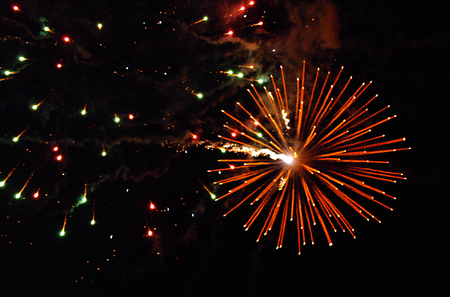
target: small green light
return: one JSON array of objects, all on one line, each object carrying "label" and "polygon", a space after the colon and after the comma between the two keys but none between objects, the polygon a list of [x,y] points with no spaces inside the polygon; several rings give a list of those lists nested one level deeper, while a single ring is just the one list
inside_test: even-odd
[{"label": "small green light", "polygon": [[107,154],[104,150],[102,153],[102,156],[106,156]]},{"label": "small green light", "polygon": [[233,73],[232,69],[231,71],[230,69],[227,73],[227,74],[232,75]]},{"label": "small green light", "polygon": [[259,132],[258,131],[257,136],[261,138],[262,136],[263,138],[263,136],[261,132]]},{"label": "small green light", "polygon": [[14,137],[13,140],[15,142],[16,142],[20,139],[18,137]]},{"label": "small green light", "polygon": [[86,110],[83,109],[81,112],[82,115],[86,115]]},{"label": "small green light", "polygon": [[4,74],[7,76],[11,74],[11,72],[7,70],[5,72],[4,70]]},{"label": "small green light", "polygon": [[222,148],[220,149],[222,153],[225,153],[226,151],[226,149]]},{"label": "small green light", "polygon": [[96,221],[95,223],[95,220],[91,220],[91,225],[95,225]]},{"label": "small green light", "polygon": [[27,60],[25,57],[21,56],[19,56],[18,59],[19,61],[23,61]]},{"label": "small green light", "polygon": [[206,15],[203,19],[203,21],[207,21],[208,19],[208,17]]},{"label": "small green light", "polygon": [[38,106],[39,105],[32,105],[32,109],[35,110],[37,110]]},{"label": "small green light", "polygon": [[239,73],[238,76],[239,78],[243,78],[244,76],[244,74],[243,73]]},{"label": "small green light", "polygon": [[264,82],[264,80],[263,79],[258,79],[257,81],[259,84],[263,84]]},{"label": "small green light", "polygon": [[43,30],[47,32],[50,31],[50,28],[46,26],[47,27],[42,28],[45,29]]},{"label": "small green light", "polygon": [[211,197],[212,199],[216,199],[216,195],[215,194],[211,194]]},{"label": "small green light", "polygon": [[64,236],[65,235],[65,231],[64,230],[60,230],[62,231],[59,233],[60,236]]},{"label": "small green light", "polygon": [[115,117],[114,121],[117,123],[119,123],[120,122],[120,118],[119,117]]},{"label": "small green light", "polygon": [[21,193],[17,193],[15,196],[16,199],[19,199],[21,197]]},{"label": "small green light", "polygon": [[197,97],[200,99],[204,98],[203,97],[203,94],[199,93],[198,95],[197,93]]},{"label": "small green light", "polygon": [[3,181],[1,182],[0,183],[0,187],[4,187],[5,186],[5,182]]}]

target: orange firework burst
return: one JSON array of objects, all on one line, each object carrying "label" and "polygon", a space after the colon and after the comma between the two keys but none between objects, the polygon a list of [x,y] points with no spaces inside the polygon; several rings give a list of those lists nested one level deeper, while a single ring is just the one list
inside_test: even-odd
[{"label": "orange firework burst", "polygon": [[346,204],[366,219],[373,218],[380,222],[374,215],[361,205],[362,200],[367,199],[391,210],[393,209],[378,200],[374,195],[391,199],[396,198],[369,184],[373,181],[380,180],[394,183],[400,179],[405,179],[402,173],[387,171],[378,167],[389,162],[376,158],[377,155],[411,148],[389,148],[393,144],[405,141],[405,137],[392,140],[384,140],[385,135],[370,136],[371,129],[396,117],[392,116],[379,120],[375,119],[377,115],[389,107],[382,108],[369,116],[367,107],[378,95],[371,98],[358,108],[355,104],[370,84],[362,84],[346,100],[343,95],[351,81],[351,76],[340,91],[333,92],[343,69],[343,66],[332,84],[327,84],[330,74],[329,72],[320,88],[318,83],[319,69],[308,97],[305,93],[305,62],[303,62],[302,78],[297,80],[297,91],[293,98],[288,98],[283,70],[281,66],[283,92],[278,89],[272,76],[273,94],[264,87],[265,95],[261,96],[254,86],[248,90],[258,108],[260,120],[248,110],[238,103],[246,118],[232,115],[222,110],[235,123],[234,127],[223,125],[239,138],[219,137],[226,142],[212,146],[230,152],[245,154],[245,159],[227,159],[217,160],[227,164],[227,168],[211,170],[213,172],[230,170],[230,164],[234,164],[233,169],[241,172],[216,182],[215,184],[240,183],[225,194],[214,200],[220,200],[241,190],[247,190],[240,202],[228,211],[225,216],[248,200],[251,205],[257,203],[256,209],[244,225],[247,230],[262,213],[267,213],[264,223],[257,240],[258,241],[272,229],[276,221],[281,221],[277,247],[282,248],[287,219],[296,220],[298,237],[299,255],[301,244],[305,245],[308,230],[310,241],[314,244],[311,226],[319,222],[330,246],[333,245],[328,230],[338,230],[347,231],[354,237],[354,229],[335,204]]}]

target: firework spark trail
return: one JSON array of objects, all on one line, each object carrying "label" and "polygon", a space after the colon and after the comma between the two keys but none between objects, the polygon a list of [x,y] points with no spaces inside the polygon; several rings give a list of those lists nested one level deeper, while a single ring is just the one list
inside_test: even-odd
[{"label": "firework spark trail", "polygon": [[[395,115],[366,124],[376,116],[390,107],[388,106],[367,116],[367,107],[378,95],[371,98],[353,113],[355,103],[372,83],[362,84],[344,101],[343,95],[352,80],[351,76],[336,97],[331,96],[343,70],[343,66],[331,85],[327,85],[331,73],[329,71],[321,87],[318,81],[320,69],[317,70],[309,101],[305,97],[305,62],[303,62],[302,77],[297,79],[297,87],[295,100],[289,100],[283,68],[281,70],[283,89],[278,89],[272,75],[273,93],[264,87],[265,97],[263,98],[253,85],[248,91],[265,121],[262,123],[250,112],[239,103],[237,103],[253,123],[253,127],[233,115],[223,111],[236,125],[237,129],[224,124],[238,139],[219,136],[224,142],[220,144],[205,144],[206,148],[216,148],[233,153],[242,153],[246,155],[246,159],[222,159],[218,161],[227,163],[230,167],[211,170],[208,172],[226,171],[233,169],[246,171],[215,182],[220,185],[235,182],[241,183],[214,200],[219,200],[251,186],[256,188],[225,214],[225,216],[248,200],[252,204],[260,202],[244,226],[246,231],[267,208],[267,216],[257,240],[258,241],[274,227],[277,218],[281,217],[277,248],[282,247],[288,216],[290,221],[296,219],[299,249],[299,255],[301,243],[306,244],[306,228],[313,245],[312,225],[320,224],[330,247],[332,243],[328,230],[337,232],[336,223],[343,232],[347,231],[354,237],[354,229],[333,203],[340,199],[366,219],[372,218],[380,222],[375,216],[349,195],[351,192],[391,210],[393,209],[374,198],[373,193],[395,199],[397,198],[365,182],[379,180],[395,183],[399,179],[406,179],[403,174],[369,167],[378,164],[386,164],[388,161],[365,158],[374,155],[410,149],[406,147],[385,149],[386,146],[402,142],[406,139],[383,140],[384,135],[367,138],[372,129],[396,117]],[[316,87],[321,89],[317,97]]]}]

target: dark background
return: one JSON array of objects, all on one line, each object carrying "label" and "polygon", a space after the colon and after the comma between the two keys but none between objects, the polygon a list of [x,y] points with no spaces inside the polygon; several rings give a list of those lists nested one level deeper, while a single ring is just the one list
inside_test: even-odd
[{"label": "dark background", "polygon": [[[1,82],[1,177],[5,177],[16,164],[21,164],[9,182],[12,186],[2,189],[1,268],[0,282],[4,296],[33,296],[37,294],[105,296],[118,295],[264,295],[330,295],[345,296],[444,295],[448,288],[446,243],[448,236],[444,190],[447,184],[445,143],[448,130],[444,117],[447,113],[448,48],[450,28],[448,20],[449,6],[443,2],[344,1],[258,1],[247,13],[258,22],[258,15],[266,10],[267,20],[262,28],[246,28],[235,33],[236,42],[225,42],[224,32],[253,22],[229,21],[224,16],[241,4],[237,2],[216,4],[200,1],[176,2],[114,1],[106,2],[29,1],[2,4],[2,69],[20,69],[14,78]],[[370,92],[380,94],[381,106],[391,104],[390,112],[399,117],[382,129],[393,137],[405,137],[412,150],[398,153],[390,157],[395,170],[404,172],[407,179],[387,188],[398,199],[390,203],[393,213],[375,205],[372,209],[383,223],[368,222],[351,213],[347,216],[356,230],[356,240],[347,234],[332,234],[334,246],[330,247],[318,231],[315,245],[302,246],[302,254],[298,257],[294,227],[288,225],[286,240],[281,250],[275,250],[275,234],[257,244],[258,227],[245,233],[242,226],[251,212],[245,206],[225,218],[221,217],[227,205],[211,200],[198,179],[211,188],[214,180],[206,171],[216,167],[220,153],[197,146],[190,134],[198,134],[202,140],[214,140],[224,121],[219,109],[232,109],[234,102],[248,96],[245,90],[249,83],[210,73],[226,70],[236,64],[254,62],[261,66],[248,76],[274,73],[279,64],[299,74],[303,58],[309,65],[335,71],[345,64],[346,76],[353,75],[359,82],[373,80]],[[21,188],[33,170],[37,173],[30,182],[30,187],[42,186],[49,195],[40,201],[13,199],[13,190]],[[54,144],[61,146],[66,161],[56,165],[48,148]],[[119,128],[111,120],[115,113],[124,117],[131,112],[137,115],[136,122],[124,121]],[[89,185],[88,204],[70,210],[84,190],[86,179]],[[42,114],[33,117],[25,105],[44,100]],[[13,61],[20,50],[33,57],[26,65]],[[55,34],[45,37],[39,35],[42,22],[49,24]],[[66,237],[58,236],[66,214],[70,209]],[[212,23],[187,26],[205,15],[212,16]],[[28,126],[29,130],[17,145],[9,140]],[[85,103],[88,107],[89,120],[81,120],[79,114]],[[307,21],[312,14],[323,20],[317,27]],[[206,98],[199,102],[190,90],[203,92]],[[97,224],[90,227],[94,198]],[[74,42],[65,45],[59,38],[66,33]],[[278,56],[270,52],[271,45],[284,48]],[[173,11],[176,6],[177,14],[160,16],[159,11]],[[147,227],[155,228],[153,237],[145,237]],[[250,43],[259,44],[259,49],[249,54]],[[11,4],[20,5],[22,13],[12,12]],[[148,210],[149,200],[157,204],[157,211]],[[104,146],[109,153],[105,160],[99,154]],[[306,31],[306,25],[314,27],[313,33],[293,34]],[[100,32],[94,26],[98,20],[105,24]],[[65,65],[60,73],[54,66],[58,61]],[[167,31],[156,26],[159,21],[167,25]],[[144,20],[150,33],[141,28]],[[324,27],[331,30],[321,35]]]}]

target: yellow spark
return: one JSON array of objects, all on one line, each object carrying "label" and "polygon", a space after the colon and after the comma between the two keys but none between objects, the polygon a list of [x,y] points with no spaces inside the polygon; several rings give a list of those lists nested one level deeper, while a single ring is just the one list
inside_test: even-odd
[{"label": "yellow spark", "polygon": [[20,139],[20,137],[31,127],[29,126],[24,130],[23,130],[20,134],[13,138],[13,141],[16,142]]},{"label": "yellow spark", "polygon": [[201,19],[193,23],[189,24],[189,26],[190,26],[203,22],[208,21],[208,17],[206,16]]},{"label": "yellow spark", "polygon": [[18,163],[7,176],[4,180],[0,182],[0,187],[4,187],[6,183],[6,182],[10,177],[15,170],[16,170],[19,165]]},{"label": "yellow spark", "polygon": [[199,182],[210,195],[210,196],[212,199],[216,199],[216,195],[211,192],[199,179],[197,179]]}]

